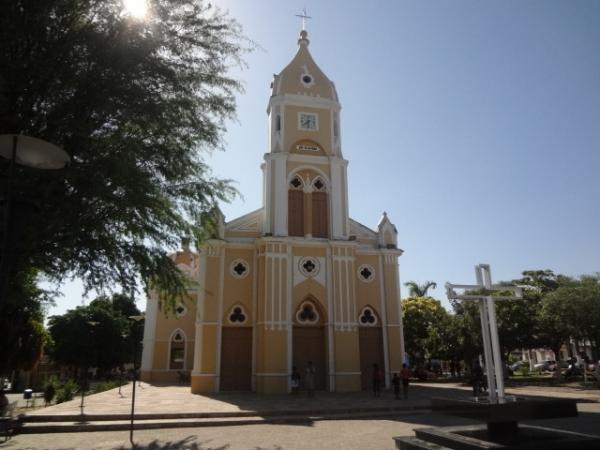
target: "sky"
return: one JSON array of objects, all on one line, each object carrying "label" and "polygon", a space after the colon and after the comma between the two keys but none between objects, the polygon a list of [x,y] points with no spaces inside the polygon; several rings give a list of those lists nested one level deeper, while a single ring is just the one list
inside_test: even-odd
[{"label": "sky", "polygon": [[[222,207],[228,221],[262,206],[262,173],[259,167],[267,150],[267,106],[273,74],[280,72],[295,55],[301,22],[296,16],[305,6],[308,13],[309,50],[325,74],[335,82],[342,107],[340,124],[343,156],[349,161],[348,186],[351,217],[374,229],[384,210],[398,229],[401,281],[435,281],[439,287],[429,293],[446,303],[443,283],[473,284],[475,264],[490,263],[494,281],[517,279],[524,269],[548,269],[571,276],[600,272],[600,10],[600,1],[564,0],[467,0],[309,1],[298,3],[286,0],[215,0],[211,2],[239,21],[246,36],[258,45],[246,58],[247,68],[232,68],[231,74],[244,83],[245,93],[238,95],[237,119],[227,124],[225,152],[214,152],[207,160],[217,176],[234,180],[244,197]],[[81,285],[76,280],[62,286],[63,295],[49,314],[59,314],[82,303]],[[143,309],[146,303],[140,293],[137,305]]]}]

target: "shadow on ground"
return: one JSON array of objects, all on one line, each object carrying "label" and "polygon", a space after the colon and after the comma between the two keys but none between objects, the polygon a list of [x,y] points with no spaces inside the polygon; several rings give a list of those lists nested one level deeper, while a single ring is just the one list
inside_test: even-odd
[{"label": "shadow on ground", "polygon": [[[220,446],[212,446],[209,441],[201,442],[197,442],[197,436],[191,435],[183,439],[164,442],[156,440],[144,445],[138,445],[136,444],[132,447],[128,445],[115,448],[114,450],[195,450],[227,450],[230,446],[227,444]],[[282,450],[282,448],[278,446],[274,446],[270,447],[255,447],[250,450]]]}]

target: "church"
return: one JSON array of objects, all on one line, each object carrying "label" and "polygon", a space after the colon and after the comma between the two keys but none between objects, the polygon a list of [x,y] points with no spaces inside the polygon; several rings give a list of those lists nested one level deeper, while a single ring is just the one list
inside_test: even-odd
[{"label": "church", "polygon": [[266,394],[291,392],[291,371],[296,367],[303,379],[309,360],[315,369],[314,381],[316,389],[338,392],[357,391],[371,387],[373,364],[377,364],[385,374],[385,386],[389,387],[392,374],[401,370],[404,352],[398,259],[403,253],[398,247],[396,228],[384,212],[374,230],[348,217],[347,161],[342,154],[340,103],[334,83],[323,73],[310,54],[308,33],[304,30],[300,33],[297,52],[289,64],[273,78],[268,106],[268,151],[261,166],[263,174],[263,207],[228,222],[223,221],[217,236],[202,243],[196,253],[186,243],[173,257],[177,265],[192,281],[188,297],[177,304],[174,314],[164,315],[158,293],[150,293],[147,303],[141,372],[142,380],[150,382],[189,380],[192,392],[197,394],[227,391],[252,391]]}]

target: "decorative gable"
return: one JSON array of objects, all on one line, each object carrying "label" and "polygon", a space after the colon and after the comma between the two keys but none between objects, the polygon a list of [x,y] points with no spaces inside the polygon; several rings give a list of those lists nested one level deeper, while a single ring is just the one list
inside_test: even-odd
[{"label": "decorative gable", "polygon": [[252,212],[226,223],[225,228],[226,234],[235,233],[242,233],[254,234],[262,232],[263,220],[263,209],[261,208]]}]

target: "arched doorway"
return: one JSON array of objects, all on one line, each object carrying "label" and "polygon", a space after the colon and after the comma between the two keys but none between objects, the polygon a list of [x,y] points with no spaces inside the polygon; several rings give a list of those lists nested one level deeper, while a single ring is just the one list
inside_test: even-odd
[{"label": "arched doorway", "polygon": [[361,376],[361,385],[363,390],[372,389],[373,364],[377,364],[382,372],[385,371],[383,348],[383,340],[381,327],[381,323],[375,311],[370,306],[366,306],[361,311],[358,322],[359,324],[359,343]]},{"label": "arched doorway", "polygon": [[326,382],[328,370],[327,361],[327,344],[324,324],[325,320],[316,303],[312,299],[307,299],[301,303],[294,316],[293,339],[293,365],[299,370],[301,377],[301,389],[305,389],[305,371],[309,361],[311,361],[316,370],[315,377],[315,386],[316,390],[324,390],[328,387]]},{"label": "arched doorway", "polygon": [[235,305],[227,315],[227,326],[222,327],[221,346],[220,391],[251,391],[252,369],[252,328],[248,326],[243,326],[249,323],[247,314],[241,305]]}]

